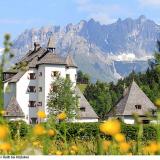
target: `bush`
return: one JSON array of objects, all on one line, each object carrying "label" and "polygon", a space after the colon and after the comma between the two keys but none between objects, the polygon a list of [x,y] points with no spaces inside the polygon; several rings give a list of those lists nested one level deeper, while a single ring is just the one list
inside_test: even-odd
[{"label": "bush", "polygon": [[[29,125],[25,124],[27,123],[21,120],[19,121],[9,121],[8,125],[9,125],[11,136],[12,138],[16,138],[16,136],[18,136],[18,133],[21,138],[26,136],[28,133],[29,129]],[[19,130],[19,134],[18,132]]]}]

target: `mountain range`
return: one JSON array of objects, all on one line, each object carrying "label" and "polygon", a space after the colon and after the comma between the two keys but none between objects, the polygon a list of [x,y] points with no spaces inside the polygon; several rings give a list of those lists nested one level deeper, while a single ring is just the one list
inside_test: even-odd
[{"label": "mountain range", "polygon": [[22,33],[13,41],[13,45],[12,50],[16,55],[13,61],[14,62],[18,61],[28,50],[33,49],[33,44],[35,41],[41,44],[41,46],[46,47],[49,38],[52,34],[55,38],[56,53],[64,56],[67,54],[71,54],[79,68],[81,70],[90,75],[93,82],[97,80],[106,81],[114,81],[127,75],[134,69],[136,71],[145,71],[148,66],[147,60],[153,58],[153,54],[156,48],[156,42],[160,37],[160,26],[153,21],[148,19],[142,15],[136,19],[128,18],[124,20],[119,19],[114,23],[106,25],[103,25],[93,19],[87,21],[83,20],[76,24],[69,24],[64,27],[58,26],[45,26],[38,29],[34,28],[26,30]]}]

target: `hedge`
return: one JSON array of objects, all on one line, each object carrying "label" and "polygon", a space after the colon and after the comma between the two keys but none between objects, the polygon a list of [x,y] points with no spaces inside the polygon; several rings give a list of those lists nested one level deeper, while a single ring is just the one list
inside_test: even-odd
[{"label": "hedge", "polygon": [[[79,139],[92,139],[97,138],[97,136],[99,133],[99,123],[67,123],[67,138],[70,139],[74,139],[72,138]],[[26,124],[24,121],[12,121],[8,123],[11,131],[11,136],[14,138],[17,133],[18,128],[19,130],[21,138],[22,137],[28,136],[27,135],[31,128],[31,126]],[[137,140],[138,130],[138,126],[134,125],[130,125],[122,124],[122,133],[124,133],[126,137],[127,140]],[[151,140],[155,140],[157,136],[157,134],[156,127],[148,124],[149,125],[144,125],[143,130],[143,139],[144,141]],[[55,128],[63,134],[64,130],[63,131],[63,126],[59,124],[56,124]],[[111,139],[111,137],[109,136],[104,135],[100,133],[101,137],[103,137],[106,139]],[[46,122],[42,125],[46,126]]]}]

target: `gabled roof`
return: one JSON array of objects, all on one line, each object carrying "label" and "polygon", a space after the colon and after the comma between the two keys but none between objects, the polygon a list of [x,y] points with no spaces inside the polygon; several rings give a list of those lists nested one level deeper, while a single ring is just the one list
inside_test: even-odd
[{"label": "gabled roof", "polygon": [[[146,95],[139,87],[136,83],[134,80],[126,93],[118,103],[115,107],[114,106],[108,114],[108,117],[113,116],[131,115],[133,115],[133,113],[137,113],[138,115],[143,116],[147,113],[151,111],[156,109],[156,107],[154,105]],[[136,109],[135,105],[141,105],[141,109]]]},{"label": "gabled roof", "polygon": [[16,82],[23,76],[26,71],[20,71],[12,77],[6,80],[5,82],[12,83]]},{"label": "gabled roof", "polygon": [[15,97],[12,97],[6,109],[6,114],[3,116],[8,117],[24,117],[24,114]]},{"label": "gabled roof", "polygon": [[76,67],[77,69],[77,66],[74,61],[71,55],[69,53],[66,58],[66,61],[67,67]]},{"label": "gabled roof", "polygon": [[79,107],[81,108],[85,108],[85,111],[78,111],[78,114],[79,118],[78,116],[79,119],[86,118],[87,119],[88,118],[92,118],[90,119],[94,118],[98,119],[98,116],[97,115],[91,106],[82,93],[79,89],[80,88],[76,87],[76,94],[78,95],[79,99]]},{"label": "gabled roof", "polygon": [[65,59],[59,56],[58,55],[51,52],[49,52],[47,53],[38,59],[37,64],[37,65],[42,64],[53,64],[66,65],[66,63]]}]

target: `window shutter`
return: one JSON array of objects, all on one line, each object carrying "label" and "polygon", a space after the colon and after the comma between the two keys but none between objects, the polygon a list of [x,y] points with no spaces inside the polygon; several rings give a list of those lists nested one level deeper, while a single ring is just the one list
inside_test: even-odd
[{"label": "window shutter", "polygon": [[28,87],[27,90],[27,92],[30,92],[30,87]]}]

